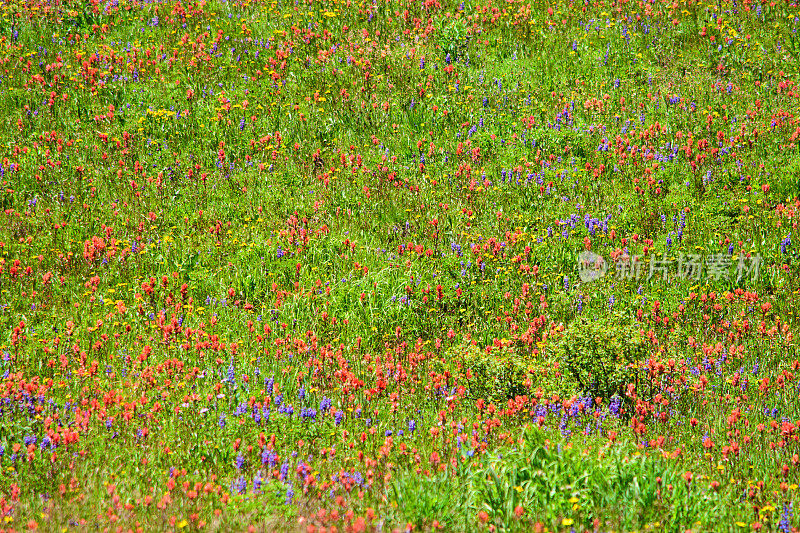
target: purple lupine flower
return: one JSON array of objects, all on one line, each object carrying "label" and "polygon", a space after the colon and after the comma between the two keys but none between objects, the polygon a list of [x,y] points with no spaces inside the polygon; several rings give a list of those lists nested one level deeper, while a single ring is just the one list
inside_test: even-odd
[{"label": "purple lupine flower", "polygon": [[332,406],[332,402],[329,398],[325,397],[324,396],[322,400],[320,403],[319,411],[324,413],[328,411],[331,407]]},{"label": "purple lupine flower", "polygon": [[791,519],[793,515],[792,503],[791,502],[787,503],[784,503],[784,506],[782,516],[778,526],[779,531],[786,533],[792,530],[791,523]]},{"label": "purple lupine flower", "polygon": [[619,417],[622,400],[619,396],[614,396],[611,400],[609,407],[609,412],[615,416]]},{"label": "purple lupine flower", "polygon": [[235,377],[236,377],[234,364],[232,359],[231,362],[227,371],[226,378],[226,382],[229,383],[235,384],[236,382]]}]

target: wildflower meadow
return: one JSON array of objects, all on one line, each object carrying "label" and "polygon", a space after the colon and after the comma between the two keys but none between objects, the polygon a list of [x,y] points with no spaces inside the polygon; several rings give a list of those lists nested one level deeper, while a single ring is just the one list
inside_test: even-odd
[{"label": "wildflower meadow", "polygon": [[275,531],[324,532],[437,531],[798,531],[800,478],[800,232],[800,10],[793,0],[1,0],[0,16],[0,531]]}]

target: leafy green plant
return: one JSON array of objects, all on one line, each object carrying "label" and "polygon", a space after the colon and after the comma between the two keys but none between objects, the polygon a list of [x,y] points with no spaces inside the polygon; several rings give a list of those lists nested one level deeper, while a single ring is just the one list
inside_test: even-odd
[{"label": "leafy green plant", "polygon": [[388,490],[390,505],[395,508],[402,522],[412,524],[417,528],[421,530],[431,526],[435,519],[443,526],[455,530],[464,527],[464,521],[467,516],[466,509],[470,493],[461,486],[451,472],[442,472],[430,477],[421,477],[417,475],[404,475],[393,481]]},{"label": "leafy green plant", "polygon": [[621,325],[615,320],[605,318],[591,321],[582,319],[571,324],[557,345],[557,357],[564,365],[565,370],[575,381],[578,389],[591,394],[596,397],[609,398],[616,394],[623,395],[625,386],[634,378],[636,363],[646,358],[648,352],[646,342],[637,327],[630,325]]},{"label": "leafy green plant", "polygon": [[441,48],[443,58],[449,53],[454,62],[465,53],[468,43],[467,26],[462,20],[452,20],[445,24],[441,23],[438,34],[439,36],[438,41]]},{"label": "leafy green plant", "polygon": [[459,345],[454,350],[454,357],[462,361],[464,368],[469,370],[472,376],[469,382],[468,389],[471,396],[475,398],[481,398],[488,402],[500,403],[527,392],[526,382],[529,368],[527,362],[523,357],[512,350],[493,351],[489,353],[471,345]]}]

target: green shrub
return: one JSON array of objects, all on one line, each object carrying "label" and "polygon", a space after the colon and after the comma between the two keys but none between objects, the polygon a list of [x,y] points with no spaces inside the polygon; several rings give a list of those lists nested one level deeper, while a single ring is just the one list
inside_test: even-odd
[{"label": "green shrub", "polygon": [[483,398],[487,403],[492,402],[496,404],[504,403],[515,396],[527,394],[526,380],[528,380],[529,362],[525,357],[517,353],[512,349],[494,350],[488,354],[471,345],[466,346],[462,345],[456,349],[456,357],[460,358],[464,368],[470,370],[472,377],[468,384],[469,393],[474,399]]},{"label": "green shrub", "polygon": [[557,356],[563,365],[564,373],[574,379],[577,389],[582,392],[589,393],[596,397],[609,398],[617,394],[624,396],[625,386],[634,380],[637,363],[647,358],[648,351],[646,341],[637,327],[630,325],[622,325],[613,320],[606,319],[590,321],[582,319],[571,324],[557,345]]},{"label": "green shrub", "polygon": [[441,48],[442,59],[449,53],[453,62],[456,61],[466,53],[469,37],[465,23],[460,20],[450,20],[449,23],[439,22],[438,43]]}]

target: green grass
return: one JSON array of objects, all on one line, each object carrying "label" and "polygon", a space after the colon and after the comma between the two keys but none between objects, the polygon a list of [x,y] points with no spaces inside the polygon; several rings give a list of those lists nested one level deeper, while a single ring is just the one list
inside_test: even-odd
[{"label": "green grass", "polygon": [[[126,530],[470,531],[792,531],[800,476],[797,331],[798,323],[798,51],[796,6],[787,2],[495,3],[472,1],[91,3],[14,2],[0,6],[0,474],[0,530]],[[610,269],[600,280],[581,282],[576,257],[587,249],[604,257]],[[642,276],[621,278],[613,257],[641,256]],[[679,279],[675,268],[693,253],[703,262],[699,279]],[[671,262],[670,276],[649,275],[652,258]],[[709,270],[711,257],[728,265],[727,276]]]}]

